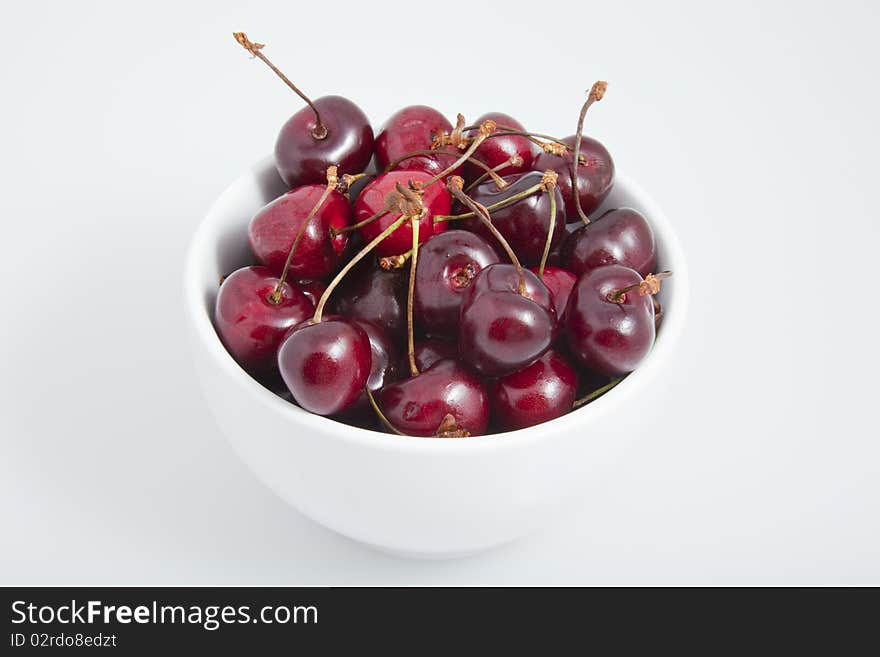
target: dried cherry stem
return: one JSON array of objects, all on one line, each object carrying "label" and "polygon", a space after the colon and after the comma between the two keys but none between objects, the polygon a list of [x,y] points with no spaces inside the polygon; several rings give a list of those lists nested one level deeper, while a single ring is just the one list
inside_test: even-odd
[{"label": "dried cherry stem", "polygon": [[503,189],[509,184],[498,175],[498,172],[510,167],[518,167],[523,165],[523,160],[519,155],[515,155],[491,169],[481,162],[479,163],[484,167],[486,167],[486,171],[472,182],[464,191],[468,193],[474,188],[483,182],[486,178],[491,177],[495,183],[499,190]]},{"label": "dried cherry stem", "polygon": [[310,134],[317,140],[322,140],[328,136],[329,132],[326,126],[322,121],[318,110],[312,101],[283,74],[261,51],[265,44],[251,42],[244,32],[234,32],[233,35],[235,39],[240,45],[254,56],[262,61],[289,87],[305,102],[307,103],[315,115],[316,123]]},{"label": "dried cherry stem", "polygon": [[414,250],[410,249],[404,253],[396,255],[383,257],[379,259],[379,267],[386,271],[391,271],[401,269],[409,259]]},{"label": "dried cherry stem", "polygon": [[586,114],[592,104],[599,101],[603,98],[607,88],[607,83],[603,81],[597,81],[593,85],[588,94],[588,98],[583,105],[580,112],[575,137],[575,141],[573,151],[572,163],[570,167],[570,171],[572,190],[575,201],[575,206],[578,214],[584,224],[588,225],[590,220],[584,212],[581,205],[577,180],[577,168],[580,164],[580,150],[582,139],[583,126]]},{"label": "dried cherry stem", "polygon": [[366,177],[375,177],[375,174],[363,172],[358,174],[343,174],[337,188],[342,193],[347,195],[350,190],[351,186],[359,180]]},{"label": "dried cherry stem", "polygon": [[390,235],[406,221],[410,217],[404,216],[400,217],[391,224],[351,259],[337,274],[330,283],[320,298],[311,321],[316,324],[321,321],[324,308],[332,292],[341,282],[347,273],[361,260],[367,255],[383,240]]},{"label": "dried cherry stem", "polygon": [[497,124],[491,120],[486,120],[481,123],[478,128],[478,134],[465,151],[454,163],[429,180],[424,186],[427,187],[446,177],[454,171],[466,161],[467,161],[483,141],[484,141],[495,131]]},{"label": "dried cherry stem", "polygon": [[[541,140],[546,140],[561,147],[564,150],[570,149],[561,139],[551,135],[529,131],[523,131],[510,126],[499,124],[497,126],[497,132],[493,133],[490,137],[511,136],[521,136],[538,145],[548,152],[560,154],[554,146],[549,150],[546,148],[547,144]],[[479,126],[465,126],[462,131],[469,131],[477,128]]]},{"label": "dried cherry stem", "polygon": [[471,198],[463,190],[463,179],[458,176],[451,176],[447,182],[447,188],[450,194],[471,210],[475,215],[479,217],[500,244],[507,254],[515,268],[519,278],[519,287],[518,291],[521,296],[526,296],[525,274],[522,265],[508,242],[492,222],[488,209]]},{"label": "dried cherry stem", "polygon": [[433,437],[440,438],[457,438],[470,437],[471,434],[466,430],[459,427],[453,414],[448,413],[443,417]]},{"label": "dried cherry stem", "polygon": [[388,209],[384,209],[361,221],[346,227],[340,228],[330,227],[330,234],[331,238],[336,237],[337,235],[355,231],[390,213]]},{"label": "dried cherry stem", "polygon": [[557,208],[555,190],[558,178],[558,174],[555,171],[547,169],[544,173],[542,180],[543,191],[549,192],[550,202],[550,216],[547,236],[539,267],[538,273],[539,277],[543,279],[544,272],[549,255],[553,236],[555,232]]},{"label": "dried cherry stem", "polygon": [[395,428],[381,410],[372,393],[368,386],[365,386],[364,391],[368,399],[370,404],[383,426],[385,426],[388,430],[397,435],[405,436],[406,435]]},{"label": "dried cherry stem", "polygon": [[[543,190],[543,183],[539,183],[520,192],[486,207],[489,212],[501,209],[519,201],[533,194]],[[476,216],[475,212],[472,211],[456,215],[437,215],[433,217],[433,223],[469,218]]]},{"label": "dried cherry stem", "polygon": [[282,289],[297,249],[309,225],[329,195],[338,185],[337,167],[332,165],[327,168],[326,174],[327,184],[318,201],[311,209],[300,227],[297,233],[284,265],[281,275],[273,291],[268,299],[270,303],[276,305],[280,303],[282,296]]},{"label": "dried cherry stem", "polygon": [[414,321],[413,314],[415,282],[418,257],[420,217],[413,217],[411,222],[412,228],[412,247],[410,261],[410,272],[408,285],[407,304],[407,351],[411,375],[413,377],[418,376],[420,373],[416,363],[414,347]]},{"label": "dried cherry stem", "polygon": [[656,274],[650,273],[640,282],[629,286],[612,291],[608,294],[607,299],[609,302],[620,304],[625,302],[627,293],[634,290],[638,290],[639,295],[644,296],[657,294],[660,290],[662,280],[668,278],[672,275],[672,271],[664,271]]},{"label": "dried cherry stem", "polygon": [[621,382],[626,377],[620,377],[613,380],[599,388],[589,393],[583,397],[574,401],[573,405],[573,409],[584,405],[603,395]]}]

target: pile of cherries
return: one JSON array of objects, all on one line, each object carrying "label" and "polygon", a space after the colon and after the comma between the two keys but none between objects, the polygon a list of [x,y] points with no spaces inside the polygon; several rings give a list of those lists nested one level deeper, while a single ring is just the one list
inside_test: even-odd
[{"label": "pile of cherries", "polygon": [[376,136],[365,114],[351,101],[335,95],[310,101],[260,52],[263,46],[236,32],[236,41],[267,64],[308,104],[284,123],[274,148],[277,170],[290,189],[257,212],[249,224],[249,242],[258,265],[243,267],[223,278],[216,301],[215,327],[233,358],[258,381],[306,410],[351,424],[414,436],[463,437],[528,427],[557,417],[600,396],[637,367],[653,345],[661,308],[654,297],[668,272],[657,273],[657,250],[652,229],[640,212],[622,207],[590,220],[614,184],[614,164],[603,144],[582,134],[586,109],[604,96],[605,83],[595,83],[580,113],[576,135],[565,139],[529,132],[511,116],[490,112],[469,126],[460,114],[455,126],[430,106],[409,106],[391,116]]}]

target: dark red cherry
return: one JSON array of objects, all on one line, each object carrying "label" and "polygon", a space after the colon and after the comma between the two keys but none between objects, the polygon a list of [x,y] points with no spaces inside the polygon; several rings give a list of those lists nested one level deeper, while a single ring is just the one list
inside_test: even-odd
[{"label": "dark red cherry", "polygon": [[[371,369],[366,385],[374,395],[386,385],[400,378],[401,370],[401,364],[399,356],[390,337],[384,330],[369,322],[361,320],[350,320],[361,328],[366,333],[369,340],[371,352]],[[361,392],[357,400],[347,409],[334,418],[347,423],[361,425],[371,425],[375,423],[376,416],[365,393]]]},{"label": "dark red cherry", "polygon": [[[391,116],[386,122],[376,137],[375,144],[376,159],[380,170],[384,170],[388,165],[407,153],[431,149],[435,136],[452,131],[452,125],[440,112],[428,106],[416,105],[403,108]],[[402,161],[395,166],[395,170],[419,170],[435,175],[454,163],[460,154],[456,148],[447,145],[442,150],[451,154],[423,155],[415,156]]]},{"label": "dark red cherry", "polygon": [[457,335],[461,301],[464,293],[478,273],[488,266],[499,262],[498,255],[490,244],[480,236],[466,230],[451,230],[431,237],[419,250],[415,283],[414,306],[414,316],[423,330],[433,335]]},{"label": "dark red cherry", "polygon": [[[315,184],[298,187],[275,199],[258,211],[250,222],[248,234],[251,248],[257,259],[277,275],[281,274],[298,231],[307,217],[326,189],[326,185]],[[299,278],[324,278],[335,270],[348,241],[349,233],[343,233],[331,238],[329,228],[344,228],[352,223],[352,213],[350,205],[342,194],[334,190],[329,195],[311,220],[298,246],[290,267],[290,275]]]},{"label": "dark red cherry", "polygon": [[417,367],[420,371],[424,371],[440,360],[449,358],[456,359],[459,355],[456,341],[433,337],[427,337],[420,340],[415,340],[414,351],[414,355]]},{"label": "dark red cherry", "polygon": [[476,278],[462,301],[458,344],[462,360],[485,376],[496,377],[516,371],[532,363],[548,349],[555,338],[556,316],[550,292],[532,272],[525,270],[528,297],[518,293],[518,274],[512,265],[497,264],[486,268]]},{"label": "dark red cherry", "polygon": [[539,267],[532,267],[530,270],[540,277],[544,284],[549,290],[552,296],[557,317],[560,321],[564,313],[570,293],[578,278],[575,274],[563,268],[551,266],[546,266],[542,277],[538,273]]},{"label": "dark red cherry", "polygon": [[478,378],[456,360],[447,359],[438,361],[415,377],[386,386],[377,397],[379,406],[393,427],[402,433],[413,436],[432,436],[479,435],[485,432],[489,417],[488,394]]},{"label": "dark red cherry", "polygon": [[642,296],[637,289],[627,292],[616,301],[615,292],[640,283],[643,279],[635,270],[619,265],[609,265],[592,269],[580,277],[570,296],[564,322],[564,333],[569,349],[582,365],[606,376],[619,376],[634,370],[651,349],[655,338],[654,306],[651,296]]},{"label": "dark red cherry", "polygon": [[[386,194],[394,191],[397,183],[407,187],[409,182],[426,183],[432,178],[429,174],[419,171],[392,171],[380,175],[368,184],[361,193],[355,204],[355,220],[359,222],[371,217],[384,209]],[[444,186],[438,183],[425,187],[422,202],[427,211],[420,222],[419,243],[422,244],[433,234],[445,231],[447,222],[433,223],[433,216],[449,214],[451,205],[450,197]],[[405,253],[412,248],[412,222],[406,221],[393,233],[378,244],[374,252],[381,256],[391,256]],[[401,217],[400,213],[391,212],[362,227],[360,231],[366,243],[375,238],[395,221]]]},{"label": "dark red cherry", "polygon": [[340,174],[355,174],[363,171],[371,159],[374,140],[372,128],[365,114],[352,101],[340,96],[325,96],[315,100],[314,104],[326,129],[326,136],[319,139],[314,135],[317,125],[314,111],[308,106],[304,107],[289,118],[279,133],[275,147],[275,163],[281,178],[291,187],[316,183],[325,183],[327,166],[338,165]]},{"label": "dark red cherry", "polygon": [[286,282],[281,286],[280,300],[275,304],[273,295],[279,280],[268,268],[260,266],[240,268],[225,278],[218,292],[214,314],[215,326],[221,339],[233,357],[245,370],[257,375],[270,373],[275,369],[277,350],[287,331],[311,316],[315,307],[304,294],[292,284]]},{"label": "dark red cherry", "polygon": [[311,302],[316,306],[320,298],[326,290],[327,286],[323,281],[308,279],[301,279],[296,281],[296,285]]},{"label": "dark red cherry", "polygon": [[581,227],[569,236],[563,244],[560,255],[564,267],[579,275],[600,266],[614,264],[618,264],[637,270],[643,277],[656,270],[657,262],[657,250],[653,232],[645,217],[635,210],[628,208],[607,211],[589,224]]},{"label": "dark red cherry", "polygon": [[340,315],[373,323],[386,331],[395,340],[403,336],[406,329],[406,317],[408,282],[406,270],[385,271],[374,264],[371,259],[367,258],[352,270],[330,297],[330,306],[333,312]]},{"label": "dark red cherry", "polygon": [[560,355],[553,351],[548,351],[532,364],[520,370],[498,379],[490,386],[489,391],[492,415],[498,424],[499,428],[511,430],[524,428],[545,422],[565,414],[572,410],[578,387],[578,377],[575,369]]},{"label": "dark red cherry", "polygon": [[[608,195],[614,183],[615,167],[610,154],[599,141],[583,135],[580,148],[581,163],[578,169],[578,191],[583,212],[588,215],[596,210]],[[561,191],[565,204],[568,221],[581,220],[576,209],[572,186],[570,169],[574,154],[569,150],[563,157],[543,152],[536,158],[532,168],[539,172],[549,169],[559,172],[558,187]],[[574,147],[575,136],[573,135],[562,140],[567,146]]]},{"label": "dark red cherry", "polygon": [[282,376],[297,404],[308,411],[321,415],[330,415],[338,413],[353,405],[362,392],[371,372],[371,348],[367,333],[356,323],[342,319],[333,318],[315,323],[305,322],[290,331],[278,351],[278,365]]},{"label": "dark red cherry", "polygon": [[[491,211],[492,222],[505,238],[524,265],[538,264],[543,254],[550,224],[550,193],[554,194],[556,199],[556,218],[551,247],[561,241],[565,234],[565,210],[558,186],[553,192],[536,192],[506,207]],[[537,171],[503,177],[509,184],[500,191],[493,180],[489,180],[477,186],[470,194],[473,199],[486,207],[502,201],[541,183],[543,175]],[[494,245],[498,243],[483,222],[477,217],[461,220],[465,228],[481,235]]]},{"label": "dark red cherry", "polygon": [[[473,157],[491,168],[498,166],[516,155],[523,159],[522,165],[506,167],[500,173],[504,175],[526,172],[532,169],[536,150],[528,138],[521,136],[505,135],[507,136],[493,136],[487,139],[475,150]],[[472,125],[478,125],[487,120],[494,120],[499,127],[495,132],[506,132],[505,127],[520,132],[525,130],[521,123],[509,115],[498,112],[490,112],[478,118]],[[471,181],[483,174],[485,170],[471,163],[465,165],[466,179]]]}]

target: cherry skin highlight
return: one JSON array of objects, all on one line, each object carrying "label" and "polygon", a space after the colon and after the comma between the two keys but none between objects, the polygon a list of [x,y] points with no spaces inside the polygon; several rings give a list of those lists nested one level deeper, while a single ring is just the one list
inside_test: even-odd
[{"label": "cherry skin highlight", "polygon": [[268,268],[260,266],[240,268],[225,278],[218,292],[214,314],[215,327],[222,341],[235,360],[247,371],[257,376],[269,374],[275,370],[277,350],[288,330],[305,320],[314,312],[314,306],[304,294],[292,284],[285,282],[280,289],[280,300],[276,303],[271,299],[279,280]]},{"label": "cherry skin highlight", "polygon": [[499,262],[498,254],[487,241],[478,235],[465,230],[450,230],[432,237],[420,248],[415,281],[414,314],[417,322],[425,331],[435,335],[457,335],[461,301],[465,292],[475,277],[486,267]]},{"label": "cherry skin highlight", "polygon": [[[505,207],[491,211],[492,222],[505,238],[523,265],[538,264],[542,257],[550,225],[550,194],[554,194],[556,201],[556,219],[550,248],[562,241],[565,234],[565,207],[558,187],[548,192],[536,192]],[[534,172],[503,177],[509,184],[500,190],[492,179],[482,183],[469,193],[473,200],[485,206],[489,206],[502,201],[541,183],[543,174]],[[496,239],[478,216],[460,220],[465,228],[481,235],[499,249]]]},{"label": "cherry skin highlight", "polygon": [[450,358],[451,359],[457,359],[459,355],[457,343],[455,341],[433,337],[427,337],[420,340],[415,340],[414,351],[414,356],[417,367],[420,372],[426,370],[439,360]]},{"label": "cherry skin highlight", "polygon": [[[474,152],[473,157],[492,169],[516,156],[522,158],[522,165],[505,167],[500,173],[504,175],[526,172],[532,170],[535,157],[535,147],[529,139],[523,136],[506,135],[487,138]],[[525,130],[521,123],[509,115],[498,112],[490,112],[479,117],[472,125],[478,125],[487,120],[494,120],[499,127],[496,132],[506,132],[505,127],[521,132]],[[469,162],[465,166],[465,179],[471,182],[484,173],[483,169]]]},{"label": "cherry skin highlight", "polygon": [[538,272],[539,267],[534,267],[529,269],[538,276],[549,290],[552,296],[557,317],[561,321],[572,289],[578,279],[576,275],[565,269],[553,266],[546,266],[542,277]]},{"label": "cherry skin highlight", "polygon": [[340,96],[324,96],[313,101],[328,132],[325,137],[319,139],[313,134],[317,126],[314,112],[308,105],[291,116],[281,129],[275,144],[275,163],[280,176],[290,188],[307,184],[319,184],[326,181],[326,169],[332,165],[338,165],[340,174],[354,174],[362,172],[371,159],[374,140],[373,130],[365,114],[352,101]]},{"label": "cherry skin highlight", "polygon": [[387,332],[392,339],[398,340],[405,334],[406,326],[407,291],[408,282],[405,271],[384,271],[367,258],[355,267],[334,292],[330,299],[330,307],[335,314],[355,319],[360,319],[373,323]]},{"label": "cherry skin highlight", "polygon": [[572,410],[578,387],[578,375],[573,366],[555,351],[547,351],[537,361],[523,369],[507,375],[493,382],[489,389],[492,414],[500,428],[510,430],[520,429],[545,422],[565,414]]},{"label": "cherry skin highlight", "polygon": [[301,279],[296,281],[296,285],[311,302],[316,305],[327,287],[324,281],[308,279]]},{"label": "cherry skin highlight", "polygon": [[[612,157],[605,147],[599,141],[582,135],[580,150],[581,162],[577,171],[578,192],[583,212],[588,215],[595,211],[608,195],[614,183],[615,169]],[[567,212],[568,222],[581,221],[576,209],[571,180],[571,165],[573,161],[573,153],[570,149],[562,156],[542,152],[535,161],[532,168],[539,172],[549,169],[556,171],[559,175],[557,184],[562,194]],[[572,149],[575,139],[573,135],[560,140]]]},{"label": "cherry skin highlight", "polygon": [[368,335],[358,324],[344,319],[332,318],[315,323],[306,321],[291,330],[278,351],[278,365],[282,376],[297,404],[310,412],[321,415],[332,415],[345,410],[355,403],[362,392],[371,372],[371,349]]},{"label": "cherry skin highlight", "polygon": [[643,279],[635,270],[619,265],[607,265],[589,271],[580,277],[571,294],[565,316],[564,333],[570,351],[583,366],[609,377],[619,376],[634,370],[651,349],[655,338],[654,304],[651,296],[642,296],[637,289],[625,293],[620,303],[612,301],[615,291],[640,283]]},{"label": "cherry skin highlight", "polygon": [[560,257],[564,267],[579,275],[603,265],[618,264],[634,269],[644,276],[654,271],[657,265],[657,248],[653,231],[644,216],[637,211],[629,208],[621,208],[606,212],[589,224],[581,227],[569,236],[562,245]]},{"label": "cherry skin highlight", "polygon": [[[305,220],[326,189],[326,185],[315,184],[298,187],[275,199],[258,211],[250,223],[248,233],[251,250],[259,261],[277,275],[281,274],[296,236]],[[342,194],[335,190],[330,193],[311,220],[299,243],[290,267],[289,275],[298,278],[325,278],[337,268],[349,239],[349,233],[343,233],[331,238],[329,228],[344,228],[352,223],[351,206]]]},{"label": "cherry skin highlight", "polygon": [[[436,109],[421,104],[402,108],[388,119],[376,137],[375,144],[376,159],[380,170],[384,170],[393,162],[402,156],[412,152],[431,149],[434,138],[440,134],[449,133],[452,129],[451,123]],[[395,170],[416,170],[436,175],[454,163],[460,153],[455,147],[447,146],[441,150],[449,155],[442,154],[413,156],[402,161],[395,166]]]},{"label": "cherry skin highlight", "polygon": [[445,359],[436,362],[418,376],[386,386],[377,397],[378,404],[391,425],[403,434],[414,436],[435,436],[451,429],[445,421],[450,415],[455,429],[473,436],[483,434],[488,424],[489,406],[488,395],[481,381],[457,360]]},{"label": "cherry skin highlight", "polygon": [[546,286],[530,271],[524,270],[528,297],[518,294],[519,276],[513,266],[498,264],[484,269],[476,278],[462,302],[460,318],[459,349],[462,359],[484,376],[495,377],[511,373],[534,362],[551,346],[556,334],[556,317],[552,298]]}]

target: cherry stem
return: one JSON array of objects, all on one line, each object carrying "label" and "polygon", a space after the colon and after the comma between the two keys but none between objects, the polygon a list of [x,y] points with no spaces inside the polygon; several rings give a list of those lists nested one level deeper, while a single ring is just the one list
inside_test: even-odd
[{"label": "cherry stem", "polygon": [[395,434],[403,436],[407,435],[396,429],[381,410],[372,393],[367,385],[364,390],[365,394],[366,394],[370,404],[381,423],[389,430]]},{"label": "cherry stem", "polygon": [[306,102],[315,114],[316,124],[311,133],[312,137],[318,140],[322,140],[328,136],[329,132],[326,126],[322,121],[318,110],[312,101],[283,74],[261,51],[265,44],[251,42],[244,32],[234,32],[233,35],[235,39],[243,48],[262,61],[290,88],[305,102]]},{"label": "cherry stem", "polygon": [[584,212],[581,205],[577,179],[577,167],[580,163],[580,150],[582,139],[582,134],[586,113],[592,104],[601,100],[604,96],[607,87],[607,83],[603,81],[597,81],[592,87],[585,102],[582,107],[579,116],[573,150],[572,162],[570,168],[571,184],[577,212],[582,221],[585,225],[589,225],[590,220]]},{"label": "cherry stem", "polygon": [[599,388],[589,393],[583,397],[574,401],[573,405],[573,409],[584,405],[603,395],[621,382],[626,377],[620,377],[613,380]]},{"label": "cherry stem", "polygon": [[662,280],[668,278],[672,275],[672,271],[665,271],[655,274],[649,273],[643,280],[638,283],[622,288],[613,291],[608,294],[607,299],[609,302],[620,304],[625,302],[627,293],[633,290],[637,290],[641,296],[645,296],[657,294],[660,290]]},{"label": "cherry stem", "polygon": [[338,272],[320,298],[317,305],[312,319],[312,323],[317,323],[321,321],[324,308],[332,292],[340,283],[346,274],[361,260],[369,253],[383,240],[399,228],[408,217],[404,215],[400,217],[391,224],[358,253]]},{"label": "cherry stem", "polygon": [[[503,189],[509,185],[499,176],[498,172],[510,167],[517,167],[522,166],[523,162],[521,156],[516,155],[492,168],[487,168],[485,172],[473,181],[464,191],[468,193],[474,188],[480,184],[488,177],[492,178],[499,190]],[[480,162],[480,165],[487,166]]]},{"label": "cherry stem", "polygon": [[389,213],[389,209],[384,209],[363,220],[352,225],[341,228],[330,227],[330,233],[331,237],[335,237],[338,235],[354,231],[367,225]]},{"label": "cherry stem", "polygon": [[[554,136],[535,132],[519,130],[511,126],[497,124],[498,131],[493,133],[490,137],[515,136],[521,136],[527,138],[532,142],[542,147],[542,149],[547,150],[545,142],[540,141],[541,139],[550,141],[565,150],[571,149],[562,140]],[[479,126],[466,126],[461,130],[464,132],[477,128]],[[547,152],[556,152],[560,149],[552,148]]]},{"label": "cherry stem", "polygon": [[415,357],[413,312],[414,300],[415,281],[418,256],[420,219],[417,217],[413,217],[411,222],[412,228],[412,248],[410,260],[410,271],[407,300],[407,350],[411,374],[412,377],[418,376],[420,372],[417,366]]},{"label": "cherry stem", "polygon": [[552,238],[555,232],[556,222],[557,207],[555,195],[555,189],[551,188],[549,190],[550,202],[550,216],[547,236],[539,267],[538,275],[543,279],[546,264],[550,253]]},{"label": "cherry stem", "polygon": [[519,287],[518,291],[521,296],[527,296],[524,271],[518,258],[508,242],[492,222],[488,209],[464,193],[462,177],[452,175],[447,182],[447,188],[452,195],[480,218],[489,230],[498,241],[509,257],[519,276]]},{"label": "cherry stem", "polygon": [[280,303],[282,295],[282,289],[297,249],[309,225],[329,195],[336,187],[338,182],[337,171],[337,167],[331,165],[326,171],[327,184],[318,201],[311,209],[296,234],[295,239],[289,252],[281,274],[273,292],[270,296],[269,301],[274,304]]},{"label": "cherry stem", "polygon": [[425,184],[424,187],[430,186],[450,174],[467,161],[480,145],[496,128],[497,124],[491,120],[487,120],[482,122],[478,128],[479,132],[467,149],[454,163],[436,175]]},{"label": "cherry stem", "polygon": [[[486,207],[489,212],[501,209],[519,201],[535,193],[543,190],[543,182],[538,184]],[[434,223],[439,222],[470,218],[477,215],[472,211],[456,215],[437,215],[433,217]]]},{"label": "cherry stem", "polygon": [[401,269],[413,253],[413,249],[411,249],[402,254],[391,256],[386,256],[379,259],[379,266],[386,271]]}]

